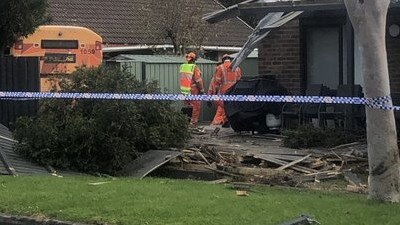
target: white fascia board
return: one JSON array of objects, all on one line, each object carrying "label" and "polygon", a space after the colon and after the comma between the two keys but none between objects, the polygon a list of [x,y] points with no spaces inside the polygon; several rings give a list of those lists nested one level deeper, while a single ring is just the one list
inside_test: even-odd
[{"label": "white fascia board", "polygon": [[[103,47],[103,52],[119,52],[130,51],[148,49],[168,49],[166,48],[172,49],[174,45],[134,45],[130,46],[123,46],[107,47]],[[242,48],[242,47],[222,46],[201,46],[204,50],[213,51],[233,51],[239,52]],[[199,48],[197,47],[191,46],[190,48]]]},{"label": "white fascia board", "polygon": [[158,49],[169,48],[173,48],[173,45],[135,45],[129,46],[123,46],[107,47],[103,47],[103,52],[117,52],[130,51],[148,49]]},{"label": "white fascia board", "polygon": [[242,47],[238,47],[222,46],[203,46],[201,47],[205,50],[218,51],[239,51],[243,48]]}]

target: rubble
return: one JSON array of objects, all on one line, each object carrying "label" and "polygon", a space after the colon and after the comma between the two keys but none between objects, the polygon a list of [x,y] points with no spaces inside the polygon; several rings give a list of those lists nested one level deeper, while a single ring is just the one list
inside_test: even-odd
[{"label": "rubble", "polygon": [[329,149],[305,149],[301,150],[282,147],[282,136],[269,134],[263,135],[259,134],[251,135],[247,133],[235,133],[230,129],[219,128],[214,129],[198,129],[192,133],[192,140],[184,149],[180,150],[182,154],[171,160],[163,167],[171,170],[177,170],[194,171],[200,173],[214,173],[213,179],[217,182],[222,179],[226,182],[240,182],[261,184],[294,186],[298,187],[305,183],[310,182],[318,183],[324,180],[333,179],[343,179],[343,177],[348,177],[352,174],[352,179],[346,178],[349,183],[347,190],[361,193],[366,191],[367,186],[360,180],[353,181],[355,176],[351,171],[352,167],[363,167],[367,165],[366,145],[361,143],[352,143],[346,144]]}]

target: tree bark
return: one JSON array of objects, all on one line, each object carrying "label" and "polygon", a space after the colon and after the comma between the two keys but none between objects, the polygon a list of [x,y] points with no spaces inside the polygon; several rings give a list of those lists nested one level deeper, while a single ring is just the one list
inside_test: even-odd
[{"label": "tree bark", "polygon": [[[374,98],[386,96],[390,96],[390,87],[385,37],[386,31],[386,18],[390,0],[345,0],[346,7],[351,21],[353,25],[356,37],[360,43],[363,67],[364,89],[365,97]],[[394,114],[393,110],[385,110],[366,107],[369,169],[368,190],[369,194],[368,199],[387,201],[390,202],[399,202],[399,182],[400,178],[399,161],[399,156],[395,123]]]}]

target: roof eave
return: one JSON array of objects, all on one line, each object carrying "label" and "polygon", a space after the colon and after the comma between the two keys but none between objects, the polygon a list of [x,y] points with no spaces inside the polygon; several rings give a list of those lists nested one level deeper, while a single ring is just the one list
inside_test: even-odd
[{"label": "roof eave", "polygon": [[[297,0],[293,1],[288,1],[253,3],[242,3],[238,4],[238,8],[241,14],[257,14],[262,13],[264,14],[274,12],[282,12],[303,11],[320,11],[341,10],[345,10],[346,8],[343,0],[320,0],[316,1],[316,0],[312,1],[308,0],[306,1]],[[391,0],[390,8],[400,7],[400,0]]]},{"label": "roof eave", "polygon": [[[123,52],[139,50],[150,49],[173,49],[173,45],[128,45],[124,46],[103,47],[103,52]],[[225,51],[236,52],[240,51],[243,47],[229,46],[201,46],[204,50],[209,51]]]}]

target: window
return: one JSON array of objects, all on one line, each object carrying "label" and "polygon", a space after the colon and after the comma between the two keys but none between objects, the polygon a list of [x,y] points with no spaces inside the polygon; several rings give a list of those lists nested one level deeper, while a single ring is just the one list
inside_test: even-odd
[{"label": "window", "polygon": [[340,60],[340,52],[339,50],[341,45],[339,39],[341,35],[338,27],[311,27],[306,30],[306,38],[307,54],[306,58],[307,68],[307,84],[323,84],[328,87],[332,89],[336,89],[337,85],[341,83],[340,80],[341,73],[340,68],[341,67]]},{"label": "window", "polygon": [[42,48],[45,49],[78,49],[78,40],[42,40],[41,43]]}]

